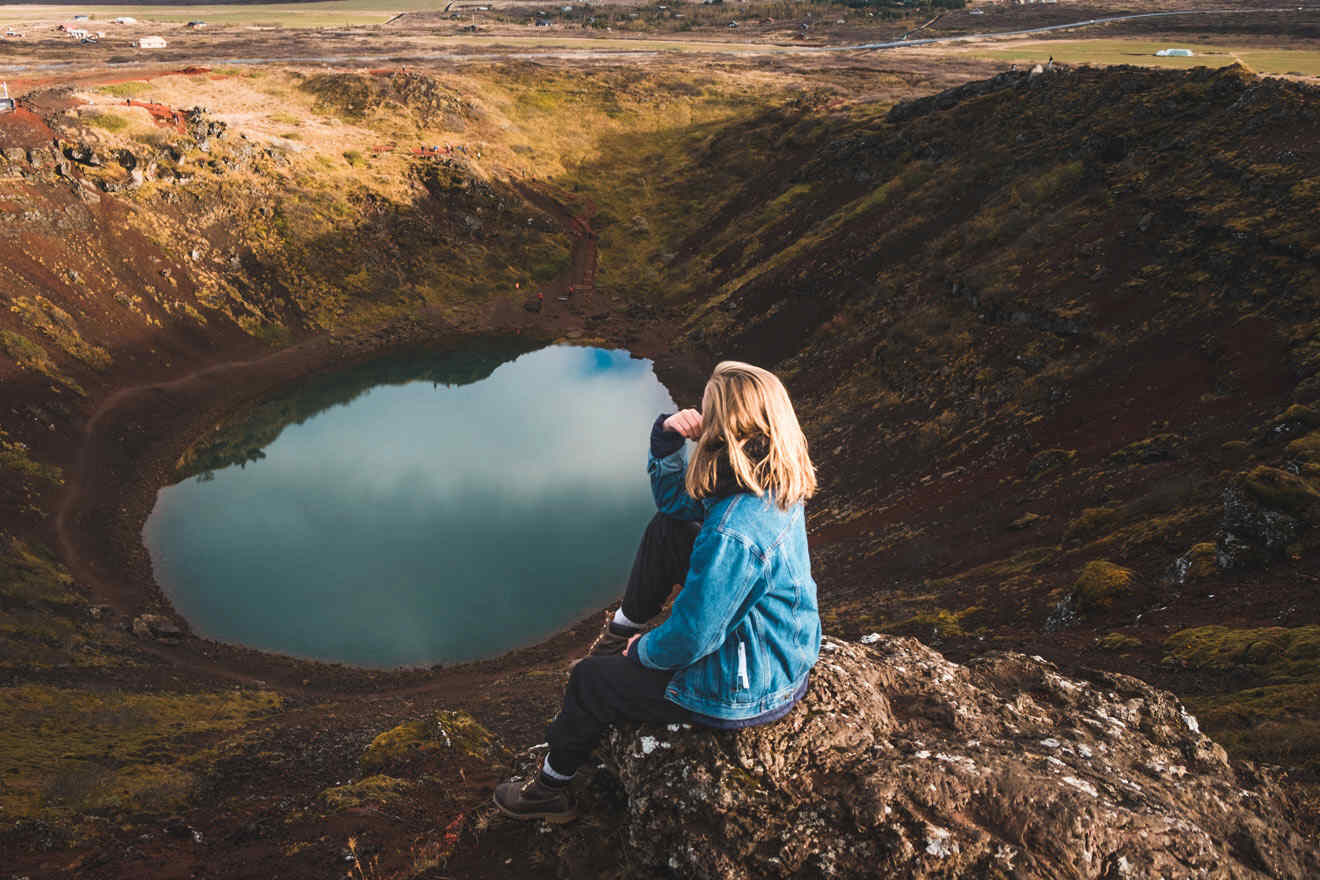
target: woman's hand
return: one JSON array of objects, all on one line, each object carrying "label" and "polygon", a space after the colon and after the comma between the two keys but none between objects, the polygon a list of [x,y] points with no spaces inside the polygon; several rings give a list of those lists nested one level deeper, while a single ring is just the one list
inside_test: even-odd
[{"label": "woman's hand", "polygon": [[632,653],[634,644],[644,633],[638,633],[630,638],[623,652],[623,656],[630,656]]},{"label": "woman's hand", "polygon": [[685,409],[677,412],[667,418],[663,424],[665,429],[676,432],[688,439],[696,440],[700,436],[702,429],[702,413],[695,409]]}]

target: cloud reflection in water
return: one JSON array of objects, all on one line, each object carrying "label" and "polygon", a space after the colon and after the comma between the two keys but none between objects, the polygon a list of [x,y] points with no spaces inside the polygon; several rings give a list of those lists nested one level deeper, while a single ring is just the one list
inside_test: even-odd
[{"label": "cloud reflection in water", "polygon": [[548,635],[620,594],[641,529],[654,511],[644,467],[650,422],[674,404],[646,361],[598,349],[551,347],[503,364],[482,381],[456,387],[423,382],[383,386],[283,430],[260,461],[162,489],[144,534],[160,584],[197,630],[213,638],[275,651],[378,667],[460,661],[498,654]]}]

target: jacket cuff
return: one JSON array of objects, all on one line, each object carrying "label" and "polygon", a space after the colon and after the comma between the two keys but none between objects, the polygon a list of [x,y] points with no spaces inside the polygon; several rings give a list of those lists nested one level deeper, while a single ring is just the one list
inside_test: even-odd
[{"label": "jacket cuff", "polygon": [[646,645],[648,633],[634,643],[633,648],[630,654],[638,664],[644,667],[652,669],[662,669],[648,661],[646,657]]},{"label": "jacket cuff", "polygon": [[673,413],[662,413],[653,424],[650,440],[650,454],[656,458],[664,458],[678,451],[683,446],[684,438],[680,433],[664,428],[664,421]]}]

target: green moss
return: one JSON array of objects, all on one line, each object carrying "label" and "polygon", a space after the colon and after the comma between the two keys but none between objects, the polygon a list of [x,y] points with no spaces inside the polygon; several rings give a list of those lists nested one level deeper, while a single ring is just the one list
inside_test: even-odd
[{"label": "green moss", "polygon": [[63,384],[80,395],[85,395],[83,388],[61,372],[44,347],[22,334],[14,331],[0,330],[0,348],[23,368],[41,373]]},{"label": "green moss", "polygon": [[1082,509],[1082,513],[1068,524],[1065,535],[1070,538],[1088,536],[1115,525],[1119,518],[1120,508],[1111,506],[1101,506]]},{"label": "green moss", "polygon": [[1111,454],[1108,459],[1117,463],[1151,463],[1175,458],[1179,450],[1186,442],[1187,438],[1179,434],[1163,433],[1133,443]]},{"label": "green moss", "polygon": [[1143,645],[1140,640],[1132,636],[1117,632],[1111,632],[1096,640],[1097,646],[1106,651],[1121,652],[1139,648]]},{"label": "green moss", "polygon": [[1315,490],[1308,481],[1280,469],[1262,465],[1255,468],[1242,478],[1242,488],[1263,506],[1303,517],[1312,504],[1320,502],[1320,493]]},{"label": "green moss", "polygon": [[1276,427],[1285,425],[1294,426],[1307,429],[1320,428],[1320,412],[1309,406],[1294,404],[1273,419],[1271,425]]},{"label": "green moss", "polygon": [[280,696],[267,691],[225,691],[194,694],[131,693],[26,685],[0,689],[0,717],[7,719],[0,731],[0,767],[9,769],[0,796],[0,806],[7,816],[65,816],[91,810],[129,810],[150,813],[173,811],[188,794],[210,755],[199,746],[198,736],[229,731],[282,705]]},{"label": "green moss", "polygon": [[1312,679],[1320,675],[1320,625],[1296,627],[1235,628],[1215,625],[1183,630],[1172,635],[1165,642],[1166,657],[1170,662],[1198,669],[1221,671],[1245,668],[1276,682]]},{"label": "green moss", "polygon": [[1181,570],[1180,579],[1184,582],[1199,580],[1212,576],[1218,572],[1216,544],[1208,542],[1202,542],[1194,545],[1177,561]]},{"label": "green moss", "polygon": [[1320,430],[1312,432],[1289,443],[1287,449],[1288,453],[1296,458],[1309,463],[1320,463]]},{"label": "green moss", "polygon": [[1027,468],[1027,476],[1034,480],[1053,472],[1074,460],[1077,454],[1075,450],[1052,448],[1036,454],[1029,462]]},{"label": "green moss", "polygon": [[968,618],[983,610],[980,606],[971,606],[960,611],[941,608],[917,614],[908,619],[897,624],[892,628],[899,629],[919,625],[932,627],[939,637],[958,637],[968,635],[969,631],[964,625]]},{"label": "green moss", "polygon": [[7,432],[0,428],[0,469],[16,473],[29,480],[54,485],[62,485],[62,472],[59,467],[42,463],[32,459],[27,446],[23,442],[9,440]]},{"label": "green moss", "polygon": [[1320,702],[1320,683],[1311,682],[1306,684],[1276,685],[1249,688],[1231,693],[1206,697],[1188,697],[1184,701],[1198,719],[1202,728],[1224,746],[1234,756],[1304,768],[1313,772],[1320,771],[1320,718],[1316,715]]},{"label": "green moss", "polygon": [[1094,560],[1086,564],[1074,585],[1074,591],[1084,608],[1106,608],[1111,606],[1115,597],[1127,592],[1131,587],[1135,574],[1129,569],[1104,560]]},{"label": "green moss", "polygon": [[72,317],[65,311],[45,297],[38,295],[32,298],[18,297],[11,302],[11,310],[20,316],[26,324],[53,341],[66,352],[89,366],[103,370],[111,364],[111,357],[105,348],[88,343],[82,338]]},{"label": "green moss", "polygon": [[19,539],[0,536],[0,545],[4,548],[0,556],[0,596],[8,600],[28,603],[37,602],[53,605],[81,605],[86,601],[72,589],[73,579],[64,568],[43,552],[38,551]]},{"label": "green moss", "polygon": [[1009,530],[1022,530],[1033,526],[1039,522],[1049,518],[1032,512],[1028,512],[1009,523]]},{"label": "green moss", "polygon": [[331,809],[338,811],[365,806],[371,804],[388,805],[406,798],[417,785],[412,782],[385,775],[378,774],[367,777],[355,783],[333,787],[322,792],[322,797]]},{"label": "green moss", "polygon": [[7,330],[0,330],[0,348],[22,367],[45,373],[55,370],[55,366],[49,355],[42,346],[21,333]]},{"label": "green moss", "polygon": [[486,762],[496,762],[502,758],[504,750],[498,739],[466,712],[445,710],[436,712],[428,718],[406,722],[378,735],[359,758],[362,769],[368,773],[379,773],[389,769],[413,766],[436,755],[449,754],[461,754]]}]

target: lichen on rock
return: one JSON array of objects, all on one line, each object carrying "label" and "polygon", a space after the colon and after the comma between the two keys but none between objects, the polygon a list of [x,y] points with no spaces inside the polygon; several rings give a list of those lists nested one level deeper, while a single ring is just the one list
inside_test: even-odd
[{"label": "lichen on rock", "polygon": [[866,646],[826,640],[806,699],[779,723],[732,733],[677,725],[625,727],[613,731],[601,748],[602,770],[582,786],[584,822],[552,832],[561,866],[580,863],[584,851],[618,840],[621,864],[604,874],[629,877],[767,878],[808,877],[1300,877],[1320,874],[1320,856],[1288,823],[1274,776],[1248,763],[1233,763],[1172,694],[1125,675],[1097,671],[1092,682],[1068,678],[1043,658],[993,651],[960,666],[912,638],[883,636]]},{"label": "lichen on rock", "polygon": [[1223,518],[1217,545],[1217,562],[1224,569],[1265,566],[1285,555],[1289,546],[1295,542],[1320,510],[1320,494],[1307,480],[1286,471],[1266,466],[1258,466],[1235,480],[1223,493]]}]

